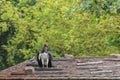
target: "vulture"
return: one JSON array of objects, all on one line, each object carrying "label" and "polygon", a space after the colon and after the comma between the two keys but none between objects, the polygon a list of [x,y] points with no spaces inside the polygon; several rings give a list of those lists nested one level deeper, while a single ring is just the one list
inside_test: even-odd
[{"label": "vulture", "polygon": [[[52,56],[51,53],[48,51],[48,45],[47,44],[44,44],[42,51],[40,51],[37,53],[37,62],[38,62],[39,67],[44,67],[45,66],[45,67],[52,67]],[[48,58],[47,60],[48,60],[48,63],[46,64],[43,63],[43,60],[42,59],[46,58],[46,54],[47,54]],[[44,54],[45,54],[45,55]],[[42,56],[41,56],[42,55]],[[43,64],[44,64],[44,65]]]}]

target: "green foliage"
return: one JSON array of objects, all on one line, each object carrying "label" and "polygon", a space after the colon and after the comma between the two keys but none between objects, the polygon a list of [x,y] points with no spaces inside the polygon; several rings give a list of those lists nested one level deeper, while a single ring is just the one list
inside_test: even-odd
[{"label": "green foliage", "polygon": [[116,46],[116,47],[120,48],[120,33],[113,33],[115,34],[111,34],[109,37],[108,41],[108,45],[112,46]]},{"label": "green foliage", "polygon": [[81,0],[80,3],[80,9],[84,11],[88,11],[92,13],[96,14],[97,18],[98,17],[102,15],[107,13],[110,14],[118,14],[120,12],[120,8],[119,3],[120,5],[120,0]]},{"label": "green foliage", "polygon": [[[50,50],[53,56],[55,56],[59,57],[64,55],[65,54],[71,54],[75,56],[105,56],[110,54],[111,53],[115,53],[119,52],[119,49],[115,47],[110,47],[114,44],[118,46],[117,47],[119,46],[119,36],[115,34],[116,35],[112,35],[112,34],[117,33],[119,33],[120,26],[119,25],[120,21],[119,18],[119,0],[1,0],[0,3],[0,66],[1,64],[0,69],[3,69],[16,64],[25,60],[29,59],[34,56],[35,56],[38,51],[41,50],[43,44],[47,42],[49,46],[49,50]],[[110,46],[106,45],[106,43],[112,44],[110,45]]]}]

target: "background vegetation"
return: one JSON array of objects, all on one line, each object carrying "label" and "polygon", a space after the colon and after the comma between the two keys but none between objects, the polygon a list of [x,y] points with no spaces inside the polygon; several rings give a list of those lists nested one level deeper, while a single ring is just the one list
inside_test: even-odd
[{"label": "background vegetation", "polygon": [[119,53],[120,51],[120,0],[0,0],[0,69],[3,69],[16,64],[32,57],[35,56],[38,51],[41,50],[43,44],[47,42],[49,45],[49,49],[52,53],[53,56],[62,56],[65,54],[71,54],[75,56],[106,56],[112,53]]}]

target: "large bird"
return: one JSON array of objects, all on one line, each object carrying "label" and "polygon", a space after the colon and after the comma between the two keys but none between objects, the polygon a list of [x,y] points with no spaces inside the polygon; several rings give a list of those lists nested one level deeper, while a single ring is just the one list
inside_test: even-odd
[{"label": "large bird", "polygon": [[[51,53],[48,51],[48,45],[47,44],[44,44],[43,48],[41,52],[40,51],[37,53],[37,62],[38,62],[39,67],[44,67],[45,65],[46,67],[52,67],[52,56]],[[48,62],[45,62],[49,64],[44,64],[43,60],[44,61],[43,59],[46,59]],[[47,56],[49,56],[47,57]],[[48,59],[47,59],[48,58]]]}]

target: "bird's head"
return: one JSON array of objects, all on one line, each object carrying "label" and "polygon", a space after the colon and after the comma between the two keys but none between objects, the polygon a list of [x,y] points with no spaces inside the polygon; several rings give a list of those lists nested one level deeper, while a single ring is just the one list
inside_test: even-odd
[{"label": "bird's head", "polygon": [[44,44],[44,48],[48,48],[48,44]]}]

